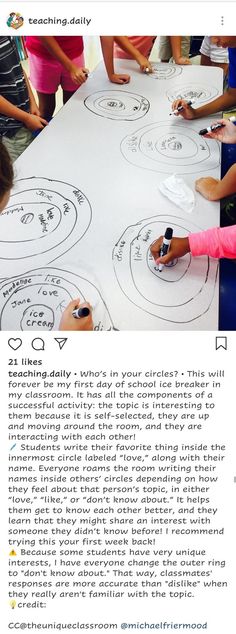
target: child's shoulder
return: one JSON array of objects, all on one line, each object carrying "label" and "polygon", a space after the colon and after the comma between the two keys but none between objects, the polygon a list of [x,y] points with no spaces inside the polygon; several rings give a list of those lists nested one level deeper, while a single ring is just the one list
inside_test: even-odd
[{"label": "child's shoulder", "polygon": [[17,59],[19,59],[16,44],[14,38],[6,36],[1,36],[0,39],[0,57],[1,63],[4,58],[9,56],[11,54],[17,56]]}]

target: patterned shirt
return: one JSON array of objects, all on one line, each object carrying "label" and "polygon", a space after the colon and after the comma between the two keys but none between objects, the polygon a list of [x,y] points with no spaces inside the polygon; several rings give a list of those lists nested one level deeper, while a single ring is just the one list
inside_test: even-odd
[{"label": "patterned shirt", "polygon": [[[3,97],[15,106],[26,112],[29,112],[29,100],[28,89],[26,84],[14,38],[8,37],[0,37],[0,96]],[[4,115],[0,113],[0,136],[13,137],[19,129],[23,126],[22,122]]]}]

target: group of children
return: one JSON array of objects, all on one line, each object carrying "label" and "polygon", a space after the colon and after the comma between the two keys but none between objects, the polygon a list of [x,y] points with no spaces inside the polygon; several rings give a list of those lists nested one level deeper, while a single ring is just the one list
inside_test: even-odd
[{"label": "group of children", "polygon": [[[83,37],[29,37],[25,39],[29,57],[30,79],[38,97],[37,105],[28,79],[21,66],[14,38],[0,36],[0,213],[7,204],[13,182],[13,170],[12,163],[33,140],[35,132],[41,131],[49,122],[53,115],[55,107],[55,95],[60,85],[63,91],[63,104],[67,102],[70,97],[87,79],[89,72],[85,66]],[[222,96],[196,110],[184,100],[178,99],[172,105],[173,112],[187,120],[191,120],[236,107],[236,37],[204,37],[201,48],[201,63],[220,66],[227,73],[229,60],[228,88]],[[217,228],[191,235],[185,238],[173,238],[168,254],[160,259],[159,255],[163,237],[161,236],[151,245],[151,252],[156,262],[164,264],[189,252],[193,255],[209,255],[213,257],[236,258],[236,225],[224,228]],[[109,36],[100,38],[104,61],[109,81],[120,84],[130,82],[130,75],[116,73],[114,67],[114,57],[134,59],[143,72],[153,72],[149,58],[156,36]],[[195,184],[196,190],[209,200],[219,200],[236,192],[236,162],[230,168],[222,180],[207,177],[198,179]],[[189,55],[190,38],[175,37],[162,38],[160,45],[160,56],[162,61],[167,62],[171,56],[176,64],[190,64]],[[93,330],[91,306],[88,316],[78,320],[72,318],[72,310],[80,305],[78,298],[69,304],[62,317],[60,329],[67,330]],[[232,122],[222,119],[222,128],[206,135],[227,144],[236,144],[236,128]],[[181,105],[181,111],[176,110]]]}]

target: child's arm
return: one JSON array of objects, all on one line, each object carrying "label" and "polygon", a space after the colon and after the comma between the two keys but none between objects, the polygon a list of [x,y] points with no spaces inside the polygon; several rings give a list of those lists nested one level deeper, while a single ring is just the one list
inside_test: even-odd
[{"label": "child's arm", "polygon": [[190,59],[184,56],[182,56],[181,49],[181,36],[170,36],[169,35],[170,39],[172,54],[173,58],[176,64],[186,65],[191,64],[191,63]]},{"label": "child's arm", "polygon": [[104,61],[104,62],[109,80],[113,83],[122,84],[128,83],[130,80],[130,76],[126,74],[116,74],[114,70],[113,52],[114,38],[113,36],[100,36],[101,45]]},{"label": "child's arm", "polygon": [[23,74],[25,79],[25,82],[27,86],[29,98],[30,108],[30,113],[35,115],[40,116],[40,112],[34,97],[34,95],[31,88],[27,75],[22,67]]},{"label": "child's arm", "polygon": [[114,38],[116,43],[120,46],[120,48],[126,52],[129,56],[129,58],[133,59],[137,62],[140,67],[141,71],[145,72],[148,69],[149,72],[152,72],[152,67],[148,59],[132,44],[127,36],[115,36]]},{"label": "child's arm", "polygon": [[190,250],[193,256],[204,255],[208,255],[215,258],[220,258],[224,257],[229,258],[236,258],[236,225],[226,227],[209,229],[196,234],[189,234],[189,240]]},{"label": "child's arm", "polygon": [[181,115],[184,119],[196,119],[202,117],[206,117],[215,113],[231,109],[232,107],[236,105],[236,88],[229,88],[224,94],[211,102],[200,107],[196,109],[188,106],[186,101],[182,99],[175,100],[172,105],[172,110],[176,110],[179,106],[183,106],[183,110],[175,115],[177,116]]},{"label": "child's arm", "polygon": [[236,225],[222,228],[214,228],[199,232],[195,234],[191,234],[187,237],[181,238],[172,238],[170,248],[167,255],[162,257],[159,257],[160,250],[163,242],[163,236],[161,236],[150,246],[151,253],[156,263],[167,264],[177,258],[183,257],[187,253],[191,252],[192,256],[196,256],[207,255],[211,257],[218,258],[224,257],[231,258],[236,258]]},{"label": "child's arm", "polygon": [[232,165],[222,180],[218,180],[211,177],[207,177],[198,179],[195,183],[195,189],[201,194],[208,200],[212,201],[216,201],[220,200],[225,197],[230,195],[236,193],[236,164]]},{"label": "child's arm", "polygon": [[32,131],[38,130],[42,129],[48,124],[46,120],[41,117],[24,111],[10,103],[8,100],[1,96],[0,97],[0,113],[7,117],[15,119],[22,122],[22,124]]},{"label": "child's arm", "polygon": [[75,84],[80,85],[85,82],[88,76],[88,69],[84,68],[80,68],[71,60],[67,56],[63,51],[53,36],[40,36],[41,42],[54,58],[56,58],[70,74],[72,80]]}]

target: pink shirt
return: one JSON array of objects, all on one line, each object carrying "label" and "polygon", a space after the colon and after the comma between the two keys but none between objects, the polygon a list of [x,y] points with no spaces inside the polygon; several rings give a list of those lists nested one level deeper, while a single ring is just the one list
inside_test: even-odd
[{"label": "pink shirt", "polygon": [[[55,40],[65,54],[72,60],[81,55],[83,51],[83,38],[80,36],[55,36]],[[34,36],[28,36],[25,38],[27,50],[38,57],[48,60],[55,59],[44,45],[40,37]]]},{"label": "pink shirt", "polygon": [[[132,45],[138,49],[138,51],[148,58],[150,54],[156,38],[156,36],[128,36],[128,38]],[[114,57],[117,58],[129,58],[128,54],[120,48],[118,44],[114,41]]]},{"label": "pink shirt", "polygon": [[236,225],[220,228],[214,228],[194,234],[190,234],[189,237],[190,251],[193,256],[206,255],[216,258],[236,258]]}]

